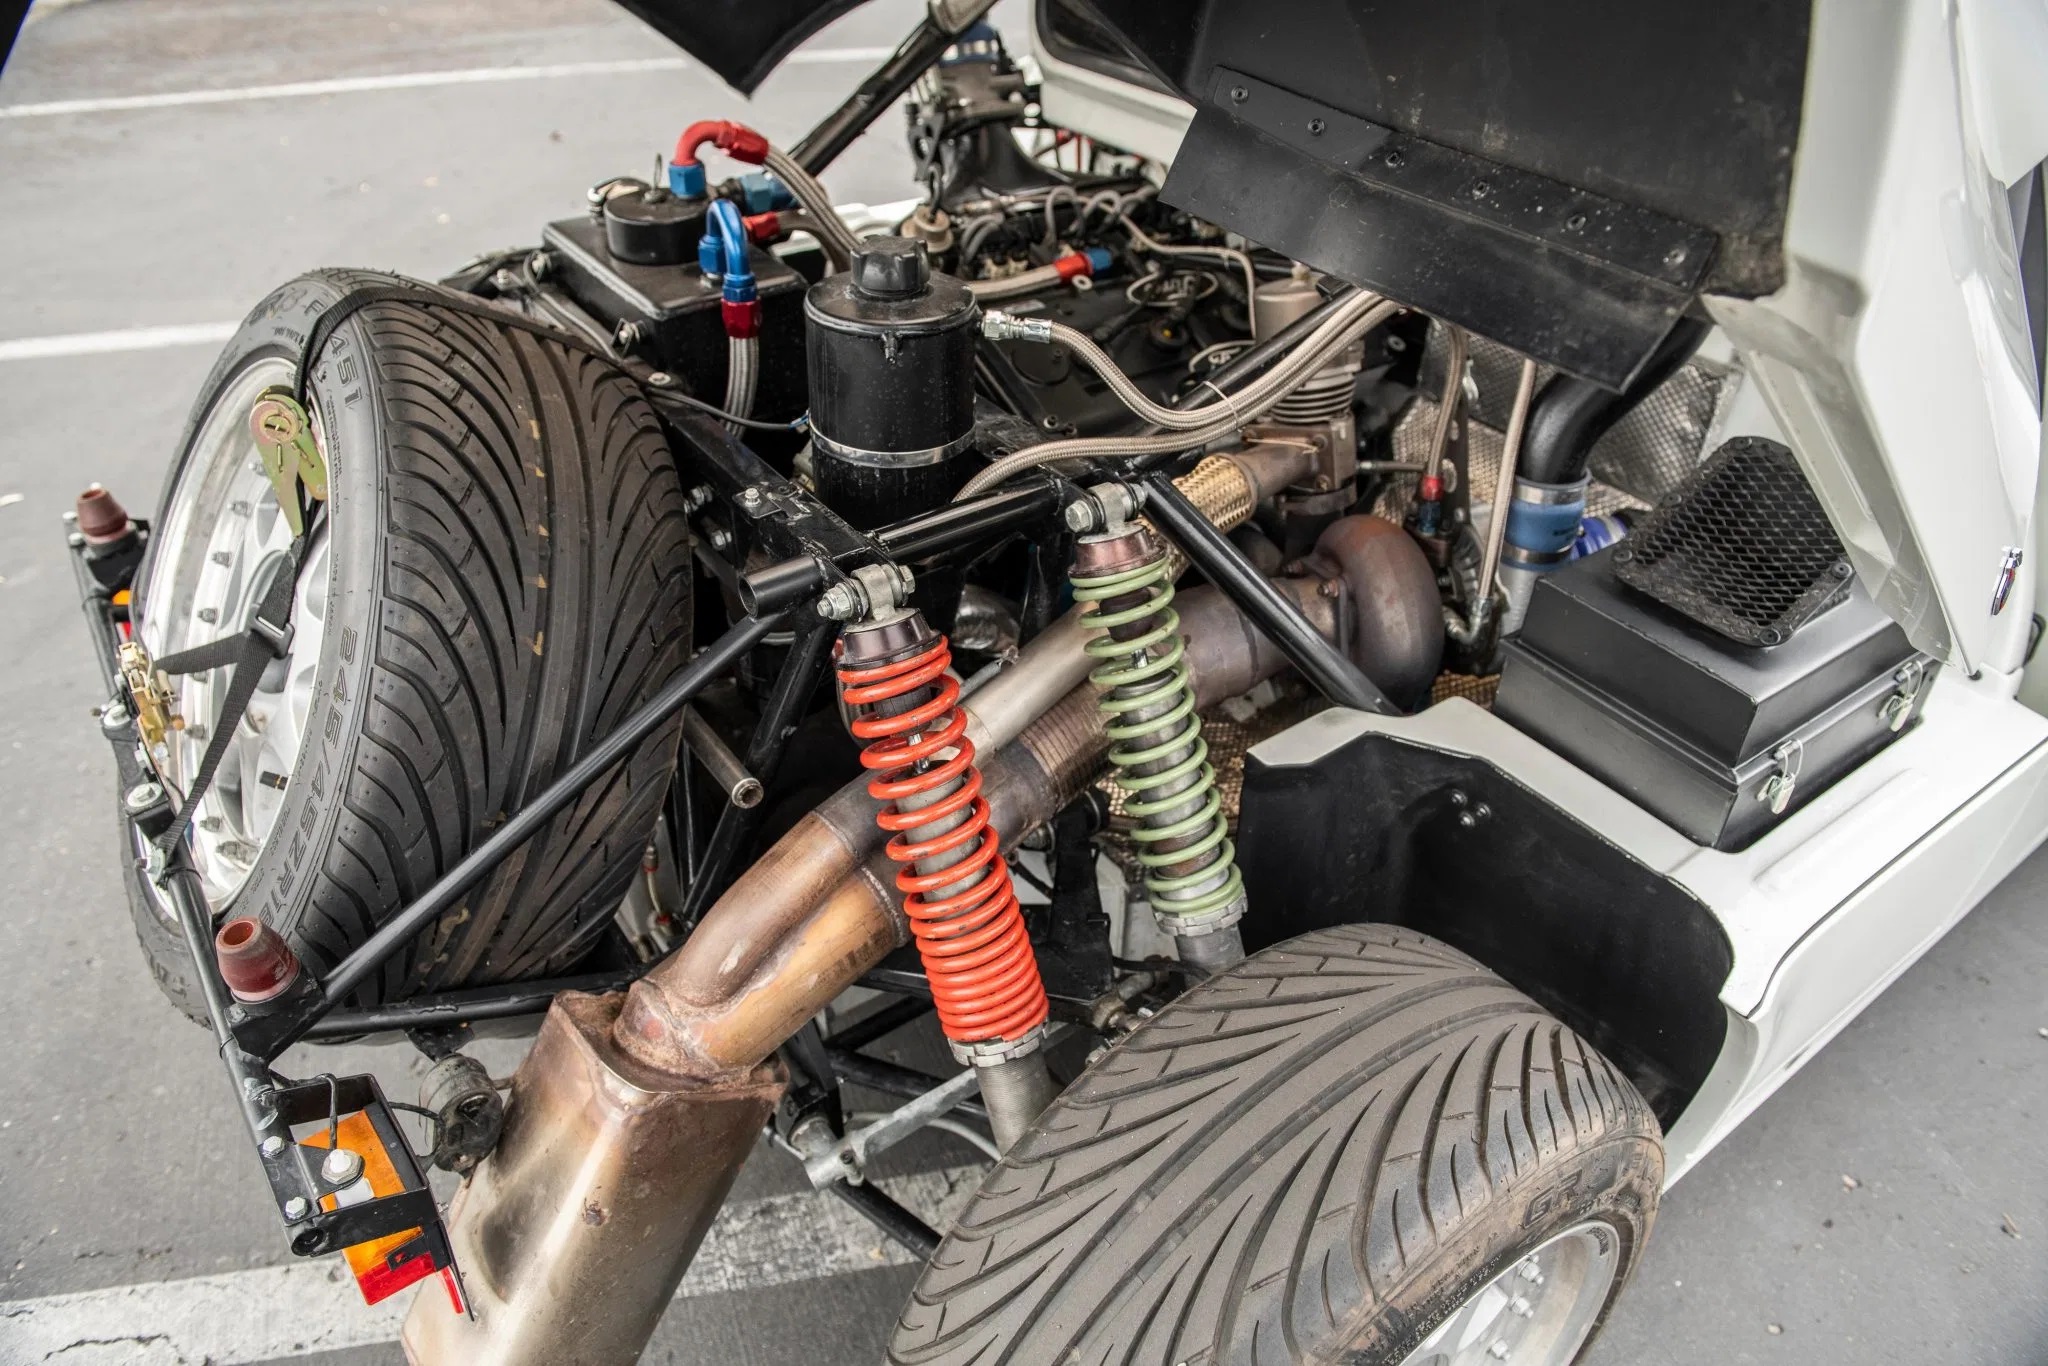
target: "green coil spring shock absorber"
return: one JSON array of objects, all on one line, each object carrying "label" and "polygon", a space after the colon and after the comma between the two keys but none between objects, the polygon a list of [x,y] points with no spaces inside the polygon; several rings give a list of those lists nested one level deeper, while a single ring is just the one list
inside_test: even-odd
[{"label": "green coil spring shock absorber", "polygon": [[1174,567],[1154,532],[1117,515],[1129,500],[1104,496],[1095,500],[1109,526],[1078,540],[1071,587],[1094,634],[1085,647],[1098,662],[1089,678],[1100,690],[1114,780],[1124,791],[1145,887],[1160,927],[1175,937],[1183,963],[1207,976],[1243,958],[1243,946],[1237,927],[1247,903],[1187,668],[1177,612],[1172,608]]}]

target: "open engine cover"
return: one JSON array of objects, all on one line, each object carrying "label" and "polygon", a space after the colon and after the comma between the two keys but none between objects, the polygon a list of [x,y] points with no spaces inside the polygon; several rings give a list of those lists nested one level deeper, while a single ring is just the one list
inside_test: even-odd
[{"label": "open engine cover", "polygon": [[1314,266],[1428,310],[1592,381],[1621,388],[1699,292],[1762,295],[1782,284],[1781,239],[1801,112],[1810,14],[1802,0],[1557,0],[1445,0],[1424,6],[1390,0],[1191,0],[1041,0],[1061,8],[1086,4],[1137,60],[1188,98],[1197,111],[1161,198]]},{"label": "open engine cover", "polygon": [[[1336,276],[1376,289],[1592,381],[1621,389],[1698,294],[1766,295],[1782,285],[1781,242],[1805,81],[1811,7],[1805,0],[1554,0],[1443,0],[1422,6],[1403,0],[1038,0],[1038,27],[1089,64],[1182,94],[1197,110],[1161,198]],[[800,41],[859,0],[620,0],[741,90],[751,90]]]}]

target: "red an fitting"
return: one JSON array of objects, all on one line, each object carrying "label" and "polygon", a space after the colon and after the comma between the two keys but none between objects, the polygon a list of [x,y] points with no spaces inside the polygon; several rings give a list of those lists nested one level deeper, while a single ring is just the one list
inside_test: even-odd
[{"label": "red an fitting", "polygon": [[1093,264],[1087,256],[1081,253],[1075,252],[1060,257],[1053,264],[1059,278],[1063,281],[1070,281],[1080,276],[1093,276]]},{"label": "red an fitting", "polygon": [[271,927],[252,917],[239,917],[226,922],[216,935],[216,957],[223,981],[237,1001],[254,1004],[270,1001],[291,987],[301,973],[301,964],[283,938]]},{"label": "red an fitting", "polygon": [[706,142],[712,143],[737,160],[757,165],[764,162],[769,150],[768,141],[763,135],[742,124],[724,120],[699,121],[686,128],[677,142],[672,160],[676,165],[689,165],[698,163],[697,150]]},{"label": "red an fitting", "polygon": [[776,241],[782,234],[779,212],[767,211],[757,214],[744,216],[742,222],[751,240],[766,247]]},{"label": "red an fitting", "polygon": [[745,339],[759,336],[761,320],[761,303],[756,299],[743,302],[721,301],[721,316],[727,336],[733,339]]}]

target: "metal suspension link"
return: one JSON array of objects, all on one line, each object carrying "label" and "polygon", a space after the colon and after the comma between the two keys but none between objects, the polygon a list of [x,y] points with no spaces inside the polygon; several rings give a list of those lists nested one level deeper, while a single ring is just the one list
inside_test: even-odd
[{"label": "metal suspension link", "polygon": [[1085,648],[1098,662],[1089,679],[1103,692],[1098,704],[1106,716],[1113,778],[1126,794],[1125,810],[1138,824],[1131,834],[1155,916],[1163,930],[1174,935],[1184,963],[1205,976],[1243,958],[1237,925],[1246,910],[1246,899],[1185,661],[1178,614],[1172,607],[1175,568],[1160,541],[1143,525],[1115,518],[1105,530],[1079,539],[1072,582],[1075,599],[1086,606],[1083,623],[1097,632]]}]

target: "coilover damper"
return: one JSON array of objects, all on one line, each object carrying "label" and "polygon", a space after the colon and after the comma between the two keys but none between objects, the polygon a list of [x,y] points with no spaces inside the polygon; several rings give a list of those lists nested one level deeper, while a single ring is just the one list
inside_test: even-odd
[{"label": "coilover damper", "polygon": [[1078,539],[1072,583],[1075,599],[1085,605],[1083,623],[1097,632],[1085,648],[1098,661],[1089,678],[1102,692],[1113,778],[1126,794],[1125,810],[1138,824],[1131,832],[1156,920],[1174,938],[1183,964],[1206,977],[1242,959],[1245,952],[1236,926],[1246,910],[1246,898],[1184,657],[1179,615],[1172,607],[1174,569],[1163,545],[1148,528],[1119,515],[1127,499],[1106,496],[1095,500],[1109,522],[1105,529]]},{"label": "coilover damper", "polygon": [[997,1146],[1007,1149],[1053,1097],[1054,1089],[1041,1052],[1049,1009],[1035,956],[982,786],[946,638],[931,629],[921,612],[898,605],[909,594],[909,576],[893,569],[864,568],[846,588],[858,592],[866,611],[843,632],[839,675],[855,738],[866,743],[860,762],[873,773],[867,791],[882,804],[876,820],[891,835],[886,854],[900,866],[897,883],[943,1031],[957,1059],[977,1069]]}]

